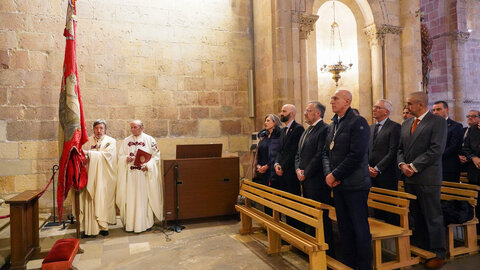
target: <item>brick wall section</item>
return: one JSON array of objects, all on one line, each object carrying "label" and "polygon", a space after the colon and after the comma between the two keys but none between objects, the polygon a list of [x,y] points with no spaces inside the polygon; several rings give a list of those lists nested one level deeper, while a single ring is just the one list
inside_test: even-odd
[{"label": "brick wall section", "polygon": [[[433,63],[429,87],[429,94],[431,101],[443,99],[449,101],[450,105],[453,105],[454,93],[460,89],[455,89],[453,69],[453,54],[465,55],[464,61],[460,64],[463,71],[463,78],[459,78],[465,81],[465,89],[463,93],[464,100],[457,101],[464,109],[465,113],[472,109],[480,109],[480,81],[478,77],[480,70],[480,2],[476,1],[454,0],[443,1],[431,0],[421,0],[421,8],[425,15],[425,21],[434,40],[432,52],[434,57],[432,59]],[[465,51],[459,52],[455,52],[453,40],[452,33],[458,31],[467,32],[469,28],[471,30],[469,39],[465,41],[464,46],[459,46]],[[462,119],[462,116],[455,116],[456,119]]]},{"label": "brick wall section", "polygon": [[465,106],[465,112],[471,109],[480,109],[480,81],[479,77],[480,71],[480,1],[468,1],[466,6],[467,14],[466,20],[467,24],[467,28],[472,30],[469,40],[466,45],[466,61],[465,66],[468,67],[468,71],[466,75],[467,91],[465,95],[466,99]]},{"label": "brick wall section", "polygon": [[[137,117],[146,123],[146,133],[158,138],[163,158],[174,158],[174,145],[180,143],[203,143],[216,142],[224,144],[224,151],[241,157],[243,173],[248,165],[249,135],[253,130],[253,122],[247,114],[247,70],[251,68],[252,59],[251,30],[251,9],[249,0],[229,1],[194,1],[186,0],[164,1],[147,1],[126,0],[122,1],[77,1],[77,56],[79,79],[89,133],[92,122],[98,118],[105,118],[109,126],[108,134],[120,140],[129,135],[129,122]],[[65,41],[63,33],[67,0],[35,0],[27,1],[1,0],[0,8],[0,197],[7,197],[27,189],[43,187],[48,179],[50,167],[57,162],[58,99],[63,65]]]},{"label": "brick wall section", "polygon": [[424,20],[429,30],[430,34],[433,39],[432,56],[432,65],[430,73],[429,90],[430,93],[446,93],[448,90],[447,84],[448,74],[451,73],[451,66],[447,65],[451,62],[449,47],[447,51],[447,39],[449,38],[443,35],[448,33],[447,20],[445,12],[445,1],[427,0],[421,0],[421,9],[424,14]]}]

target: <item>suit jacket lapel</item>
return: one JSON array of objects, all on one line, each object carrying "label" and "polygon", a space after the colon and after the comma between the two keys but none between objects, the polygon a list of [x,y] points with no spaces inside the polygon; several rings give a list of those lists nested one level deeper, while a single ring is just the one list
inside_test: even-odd
[{"label": "suit jacket lapel", "polygon": [[403,141],[404,149],[405,152],[409,149],[412,142],[413,142],[412,137],[411,133],[410,135],[411,128],[413,124],[415,118],[413,117],[406,120],[405,121],[402,125],[404,125],[408,128],[402,128],[402,133],[403,131],[402,137],[401,137]]},{"label": "suit jacket lapel", "polygon": [[[428,125],[428,122],[431,117],[431,113],[429,111],[425,116],[418,124],[413,133],[413,134],[410,135],[410,143],[409,148],[412,147],[412,146],[422,132],[424,128]],[[410,131],[412,126],[414,121],[412,121],[412,125],[410,125]]]},{"label": "suit jacket lapel", "polygon": [[380,136],[385,136],[385,135],[392,126],[393,125],[393,121],[388,118],[387,119],[381,129],[377,135],[377,139]]},{"label": "suit jacket lapel", "polygon": [[[316,125],[311,127],[309,131],[308,128],[307,128],[303,134],[301,139],[300,140],[300,144],[303,140],[303,137],[307,135],[307,136],[304,141],[301,149],[301,153],[302,152],[304,147],[307,143],[307,141],[310,137],[311,133],[312,135],[320,125],[321,121],[316,124]],[[307,133],[308,130],[308,135]]]}]

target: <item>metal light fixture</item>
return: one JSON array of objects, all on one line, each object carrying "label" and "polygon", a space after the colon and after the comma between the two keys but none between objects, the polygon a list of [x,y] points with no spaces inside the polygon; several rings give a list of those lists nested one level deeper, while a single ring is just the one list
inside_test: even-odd
[{"label": "metal light fixture", "polygon": [[[346,71],[352,68],[353,63],[348,64],[348,66],[344,65],[341,59],[341,55],[343,52],[343,45],[339,25],[336,21],[335,6],[335,0],[332,4],[333,6],[333,22],[331,25],[330,49],[330,54],[334,57],[338,57],[338,62],[331,64],[324,64],[320,69],[321,72],[328,72],[332,74],[332,78],[335,82],[338,87],[338,82],[341,77],[341,73]],[[337,44],[339,44],[340,48],[336,48]]]}]

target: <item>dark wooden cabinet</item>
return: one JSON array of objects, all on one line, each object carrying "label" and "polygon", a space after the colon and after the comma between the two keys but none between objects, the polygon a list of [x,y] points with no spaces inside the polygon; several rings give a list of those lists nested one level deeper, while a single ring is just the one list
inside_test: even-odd
[{"label": "dark wooden cabinet", "polygon": [[164,176],[165,198],[165,211],[167,220],[175,220],[175,174],[178,173],[178,220],[237,214],[234,207],[239,191],[239,157],[211,157],[209,158],[198,158],[167,160],[163,160],[163,172],[167,174]]}]

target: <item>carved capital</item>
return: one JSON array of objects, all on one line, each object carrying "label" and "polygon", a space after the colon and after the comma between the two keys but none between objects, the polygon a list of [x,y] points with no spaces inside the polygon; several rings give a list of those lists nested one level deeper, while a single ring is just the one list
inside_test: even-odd
[{"label": "carved capital", "polygon": [[376,24],[371,24],[363,29],[365,34],[367,35],[368,41],[371,47],[372,46],[382,46],[384,45],[385,37],[387,34],[391,34],[400,35],[402,32],[402,28],[397,26],[389,25],[384,24],[380,26],[374,25]]},{"label": "carved capital", "polygon": [[378,31],[378,27],[374,24],[371,24],[363,29],[363,30],[366,35],[370,46],[381,46],[385,43],[384,42],[385,33],[380,33],[382,32]]},{"label": "carved capital", "polygon": [[319,17],[318,15],[314,15],[310,14],[309,15],[305,14],[302,14],[299,19],[300,19],[299,24],[300,22],[300,39],[307,39],[311,31],[313,31],[315,28],[315,24]]},{"label": "carved capital", "polygon": [[455,38],[453,39],[460,41],[458,42],[463,42],[467,41],[470,37],[470,33],[469,32],[457,31],[455,32],[453,32],[452,35]]},{"label": "carved capital", "polygon": [[383,24],[380,28],[379,30],[381,33],[388,34],[400,35],[402,32],[402,28],[398,26],[389,25]]}]

